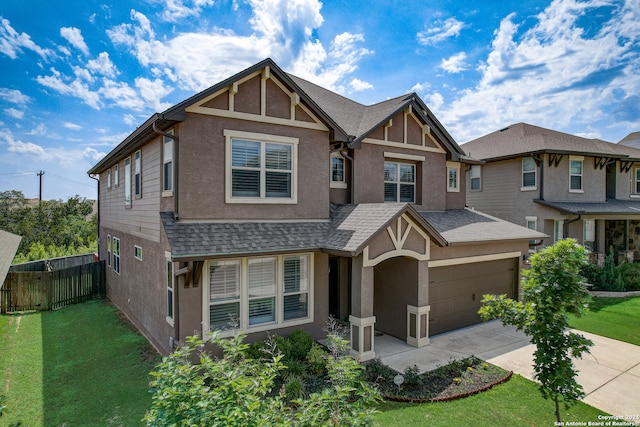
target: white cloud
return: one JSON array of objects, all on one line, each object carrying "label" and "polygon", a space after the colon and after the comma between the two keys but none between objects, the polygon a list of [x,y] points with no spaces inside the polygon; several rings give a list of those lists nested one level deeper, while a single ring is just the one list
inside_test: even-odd
[{"label": "white cloud", "polygon": [[157,111],[157,112],[166,110],[172,104],[159,102],[161,99],[173,91],[173,88],[167,87],[161,79],[149,80],[151,79],[140,77],[135,79],[135,85],[139,92],[141,97]]},{"label": "white cloud", "polygon": [[162,13],[161,16],[163,20],[171,22],[177,22],[182,19],[199,16],[205,7],[213,6],[215,2],[214,0],[165,0],[165,9]]},{"label": "white cloud", "polygon": [[89,60],[86,65],[87,69],[104,76],[112,78],[117,75],[117,69],[115,65],[111,60],[107,52],[101,52],[98,56],[98,58],[93,60]]},{"label": "white cloud", "polygon": [[640,5],[636,2],[629,2],[614,9],[610,19],[600,24],[596,32],[586,30],[580,25],[588,25],[589,19],[579,20],[587,13],[598,14],[598,8],[610,4],[599,1],[554,0],[545,10],[536,16],[537,24],[521,33],[514,14],[508,15],[496,30],[489,55],[479,68],[481,78],[475,87],[463,91],[457,99],[447,104],[440,118],[457,138],[462,141],[481,136],[509,124],[523,121],[561,130],[570,124],[580,123],[585,129],[601,118],[603,109],[621,104],[623,98],[640,95],[640,76],[638,72],[640,29],[637,19],[640,13]]},{"label": "white cloud", "polygon": [[66,128],[72,130],[80,130],[84,128],[80,125],[74,123],[68,122],[64,122],[63,125]]},{"label": "white cloud", "polygon": [[467,56],[465,52],[460,52],[453,55],[448,59],[442,59],[440,64],[440,68],[449,73],[458,73],[467,69],[465,61]]},{"label": "white cloud", "polygon": [[45,150],[40,146],[30,142],[17,141],[12,138],[7,141],[9,146],[8,149],[9,152],[23,154],[29,154],[34,155],[39,158],[42,158],[46,156]]},{"label": "white cloud", "polygon": [[70,44],[78,49],[87,56],[89,54],[89,50],[87,46],[81,33],[80,29],[73,27],[62,27],[60,30],[60,35],[67,40]]},{"label": "white cloud", "polygon": [[130,114],[125,114],[123,119],[124,123],[128,125],[129,126],[133,126],[137,124],[138,123],[138,119],[134,116]]},{"label": "white cloud", "polygon": [[95,149],[90,147],[86,147],[83,151],[83,157],[87,160],[92,164],[94,164],[100,161],[107,153],[105,152],[101,152]]},{"label": "white cloud", "polygon": [[419,32],[417,35],[418,42],[423,45],[433,45],[438,43],[451,37],[457,37],[462,29],[465,27],[464,23],[454,18],[449,18],[444,21],[436,21],[423,31]]},{"label": "white cloud", "polygon": [[15,119],[22,119],[24,116],[24,111],[18,110],[14,108],[9,108],[4,110],[6,114],[14,118]]},{"label": "white cloud", "polygon": [[37,126],[30,131],[25,134],[29,135],[40,136],[47,135],[48,133],[47,129],[44,123],[39,123]]},{"label": "white cloud", "polygon": [[371,83],[360,80],[361,79],[354,78],[350,83],[351,90],[355,92],[369,89],[373,89],[373,85]]},{"label": "white cloud", "polygon": [[111,101],[118,106],[127,109],[140,110],[145,107],[144,101],[140,97],[137,92],[133,89],[125,82],[119,82],[105,78],[101,87],[98,92],[106,99]]},{"label": "white cloud", "polygon": [[99,110],[101,106],[101,103],[99,94],[91,90],[88,85],[87,82],[78,77],[72,80],[71,78],[65,77],[58,71],[54,68],[51,68],[52,75],[46,76],[37,76],[36,81],[40,84],[56,91],[62,94],[76,97],[81,99],[88,105]]},{"label": "white cloud", "polygon": [[5,88],[0,88],[0,99],[16,104],[21,105],[25,105],[31,101],[31,98],[18,90]]},{"label": "white cloud", "polygon": [[9,20],[0,17],[0,52],[8,56],[12,59],[16,59],[18,55],[23,52],[23,49],[27,49],[36,53],[44,59],[53,56],[53,52],[49,49],[43,48],[32,41],[30,35],[23,33],[18,33],[11,25]]}]

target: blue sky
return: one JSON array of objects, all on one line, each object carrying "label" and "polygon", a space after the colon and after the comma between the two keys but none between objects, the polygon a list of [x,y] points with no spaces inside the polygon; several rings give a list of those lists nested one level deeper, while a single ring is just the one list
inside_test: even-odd
[{"label": "blue sky", "polygon": [[640,3],[636,0],[404,1],[318,0],[136,0],[124,2],[87,0],[25,0],[3,4],[0,8],[0,191],[20,190],[28,197],[38,197],[38,171],[43,170],[43,199],[66,199],[77,194],[95,199],[96,183],[85,172],[154,112],[158,112],[269,56],[284,69],[367,105],[413,91],[419,94],[459,144],[514,123],[525,122],[573,134],[615,142],[640,128]]}]

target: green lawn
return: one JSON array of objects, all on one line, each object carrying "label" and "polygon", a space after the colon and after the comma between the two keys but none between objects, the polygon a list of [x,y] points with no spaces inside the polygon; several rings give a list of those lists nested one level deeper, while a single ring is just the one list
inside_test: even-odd
[{"label": "green lawn", "polygon": [[0,393],[7,395],[7,412],[0,419],[0,425],[7,426],[19,421],[22,426],[34,427],[45,426],[142,426],[141,420],[151,401],[148,389],[148,375],[157,357],[144,338],[133,332],[119,319],[118,310],[102,301],[93,301],[50,312],[5,316],[0,316]]},{"label": "green lawn", "polygon": [[640,345],[640,297],[634,297],[632,298],[593,298],[586,313],[582,317],[578,318],[574,316],[570,316],[570,326],[573,328],[622,341],[637,345]]},{"label": "green lawn", "polygon": [[[374,426],[384,427],[403,426],[517,426],[553,426],[555,421],[555,404],[542,398],[535,383],[514,374],[510,380],[485,392],[465,398],[447,402],[417,404],[385,403],[380,407],[381,412],[376,415]],[[577,405],[568,410],[562,409],[561,418],[563,422],[571,421],[580,422],[598,421],[598,416],[604,413],[579,401]]]}]

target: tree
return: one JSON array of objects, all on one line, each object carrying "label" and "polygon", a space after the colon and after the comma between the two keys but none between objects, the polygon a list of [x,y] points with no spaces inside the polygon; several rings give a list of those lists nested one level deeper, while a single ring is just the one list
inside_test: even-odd
[{"label": "tree", "polygon": [[151,374],[152,404],[144,419],[147,425],[156,427],[175,426],[300,426],[372,426],[372,410],[368,408],[378,400],[378,393],[360,379],[362,367],[347,355],[327,355],[328,385],[322,392],[312,394],[308,400],[295,400],[296,407],[287,405],[282,391],[273,393],[274,381],[280,372],[286,368],[272,341],[268,341],[266,357],[252,359],[247,352],[249,346],[243,342],[245,335],[241,332],[228,339],[222,339],[216,331],[211,342],[222,350],[222,357],[212,358],[204,349],[204,342],[198,337],[189,337],[186,343],[160,362]]},{"label": "tree", "polygon": [[582,335],[568,331],[568,313],[580,315],[588,302],[589,296],[580,273],[581,269],[588,261],[588,250],[572,239],[564,239],[554,245],[544,249],[530,258],[530,269],[523,271],[523,302],[512,300],[505,296],[483,295],[483,306],[479,312],[484,320],[500,318],[504,324],[514,325],[531,337],[531,342],[537,346],[534,355],[534,365],[535,377],[540,383],[539,389],[544,399],[554,399],[556,419],[560,423],[560,400],[568,408],[585,396],[583,388],[576,380],[577,372],[574,367],[572,357],[581,358],[583,353],[588,352],[593,343]]}]

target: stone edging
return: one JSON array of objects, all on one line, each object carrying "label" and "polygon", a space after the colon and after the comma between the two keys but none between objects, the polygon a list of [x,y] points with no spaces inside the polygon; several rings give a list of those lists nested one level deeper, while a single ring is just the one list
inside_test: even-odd
[{"label": "stone edging", "polygon": [[418,403],[441,402],[449,401],[458,399],[470,396],[487,390],[495,386],[503,383],[507,381],[512,377],[513,371],[509,371],[505,377],[495,382],[478,389],[458,394],[451,396],[432,398],[427,398],[423,399],[419,398],[408,398],[397,396],[382,396],[384,400],[392,401],[410,403]]},{"label": "stone edging", "polygon": [[590,295],[594,297],[622,298],[627,297],[636,297],[640,296],[640,291],[617,292],[601,291],[589,291]]}]

